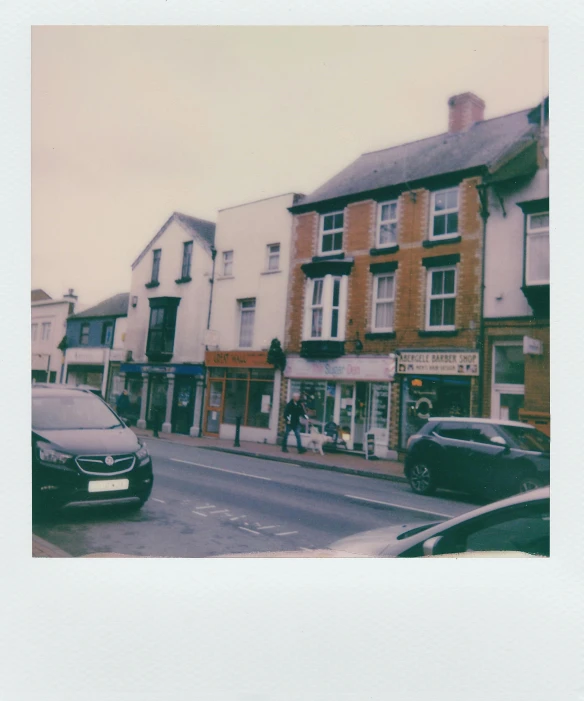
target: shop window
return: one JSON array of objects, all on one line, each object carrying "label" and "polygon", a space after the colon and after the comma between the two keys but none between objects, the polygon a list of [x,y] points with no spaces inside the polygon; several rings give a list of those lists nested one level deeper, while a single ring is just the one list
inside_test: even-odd
[{"label": "shop window", "polygon": [[[290,380],[289,394],[291,398],[296,391],[300,394],[302,402],[306,410],[310,422],[322,431],[326,423],[334,420],[335,399],[336,391],[336,383],[332,383],[313,381]],[[301,423],[300,430],[304,433],[309,433],[310,429],[309,425],[305,423]]]},{"label": "shop window", "polygon": [[226,424],[235,424],[237,417],[241,417],[242,426],[261,428],[269,428],[270,417],[273,402],[274,386],[274,372],[270,370],[251,370],[228,369],[226,374],[225,385],[225,392],[222,421]]},{"label": "shop window", "polygon": [[435,268],[428,270],[427,295],[426,328],[430,330],[453,330],[455,326],[456,280],[456,267]]},{"label": "shop window", "polygon": [[342,252],[343,248],[344,213],[341,211],[338,212],[322,215],[321,220],[320,253],[324,254],[331,253]]},{"label": "shop window", "polygon": [[256,300],[255,299],[247,299],[239,300],[239,320],[240,324],[239,335],[239,348],[251,348],[253,345],[253,337],[255,316]]},{"label": "shop window", "polygon": [[457,236],[459,231],[458,223],[459,205],[459,197],[458,188],[443,190],[432,193],[431,204],[431,226],[430,239],[443,239]]},{"label": "shop window", "polygon": [[398,216],[398,200],[387,202],[379,203],[378,208],[377,238],[376,244],[379,248],[384,247],[395,246],[397,242]]}]

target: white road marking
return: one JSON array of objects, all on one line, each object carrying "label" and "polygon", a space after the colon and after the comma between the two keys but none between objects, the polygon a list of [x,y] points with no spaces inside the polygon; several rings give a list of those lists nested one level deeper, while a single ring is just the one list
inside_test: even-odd
[{"label": "white road marking", "polygon": [[154,498],[152,498],[152,501],[157,501],[155,502],[164,503],[162,504],[166,503],[166,502],[160,499]]},{"label": "white road marking", "polygon": [[215,505],[204,505],[202,506],[196,506],[195,508],[200,510],[205,509],[216,508]]},{"label": "white road marking", "polygon": [[230,470],[214,466],[211,466],[193,462],[175,458],[171,458],[172,461],[205,468],[246,477],[267,481],[272,481],[271,478],[261,476],[253,475],[246,473]]},{"label": "white road marking", "polygon": [[238,520],[243,517],[237,516],[237,517],[233,517],[229,519],[232,521]]},{"label": "white road marking", "polygon": [[249,532],[254,534],[259,535],[258,531],[253,530],[242,526],[238,526],[239,529]]},{"label": "white road marking", "polygon": [[292,531],[290,532],[286,532],[274,534],[277,536],[285,536],[289,535],[296,534],[299,532],[297,531]]},{"label": "white road marking", "polygon": [[258,528],[258,530],[262,530],[271,529],[279,527],[278,525],[270,525],[266,526],[263,526]]},{"label": "white road marking", "polygon": [[375,500],[353,495],[343,495],[347,498],[354,499],[370,503],[379,504],[405,510],[438,516],[446,518],[454,518],[454,516],[450,514],[446,514],[426,509],[421,509],[404,505]]},{"label": "white road marking", "polygon": [[311,551],[312,549],[313,548],[309,548],[300,546],[300,548],[298,549],[305,551]]},{"label": "white road marking", "polygon": [[223,509],[225,510],[217,510],[209,512],[212,514],[223,513],[227,513],[230,511],[227,509]]},{"label": "white road marking", "polygon": [[192,513],[196,514],[203,517],[207,517],[207,514],[200,513],[197,511],[193,510]]}]

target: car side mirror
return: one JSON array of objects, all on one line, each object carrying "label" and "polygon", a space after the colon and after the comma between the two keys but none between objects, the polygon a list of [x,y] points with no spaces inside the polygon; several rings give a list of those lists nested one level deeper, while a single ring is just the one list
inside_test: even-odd
[{"label": "car side mirror", "polygon": [[502,447],[504,449],[503,452],[509,452],[510,449],[507,443],[503,437],[499,436],[494,436],[490,438],[490,442],[495,445]]},{"label": "car side mirror", "polygon": [[430,538],[423,543],[423,556],[429,556],[435,554],[436,548],[442,539],[442,536],[435,536]]}]

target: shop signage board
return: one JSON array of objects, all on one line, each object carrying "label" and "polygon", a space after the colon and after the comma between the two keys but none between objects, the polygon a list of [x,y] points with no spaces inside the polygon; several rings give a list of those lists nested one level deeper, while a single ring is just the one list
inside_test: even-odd
[{"label": "shop signage board", "polygon": [[273,369],[272,365],[267,362],[267,351],[208,351],[205,355],[205,364],[209,367],[237,367],[260,368],[268,368]]},{"label": "shop signage board", "polygon": [[102,364],[104,361],[104,348],[71,348],[67,350],[67,360],[68,364],[78,363],[97,364]]},{"label": "shop signage board", "polygon": [[397,359],[397,372],[401,374],[440,375],[479,376],[479,352],[445,352],[437,351],[435,352],[400,352]]},{"label": "shop signage board", "polygon": [[187,375],[200,376],[204,374],[204,370],[202,365],[160,365],[138,364],[122,364],[120,368],[120,372],[125,373],[140,373],[163,374]]},{"label": "shop signage board", "polygon": [[353,381],[391,382],[394,376],[395,362],[389,357],[384,357],[362,358],[340,358],[328,361],[314,361],[301,358],[288,358],[284,377],[298,379],[327,379]]}]

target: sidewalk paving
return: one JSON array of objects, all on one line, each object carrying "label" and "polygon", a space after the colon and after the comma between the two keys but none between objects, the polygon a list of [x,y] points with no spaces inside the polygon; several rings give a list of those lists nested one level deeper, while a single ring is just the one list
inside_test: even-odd
[{"label": "sidewalk paving", "polygon": [[[240,441],[240,448],[234,447],[232,440],[204,437],[197,438],[179,434],[159,433],[159,440],[228,453],[237,454],[255,458],[292,464],[300,467],[320,469],[400,482],[405,482],[403,463],[397,460],[367,459],[359,455],[342,452],[325,452],[324,456],[309,450],[303,454],[298,454],[295,447],[289,447],[288,452],[284,454],[280,446],[271,444],[245,441]],[[139,436],[153,438],[153,431],[131,428]]]},{"label": "sidewalk paving", "polygon": [[45,540],[33,534],[32,537],[32,556],[36,558],[67,557],[71,557],[71,555]]}]

